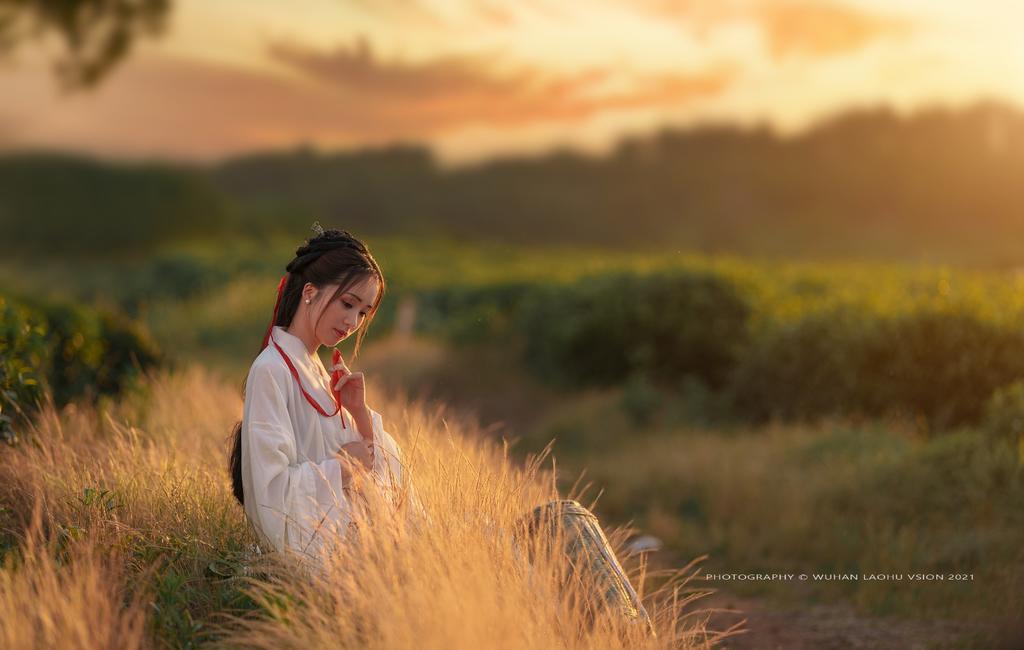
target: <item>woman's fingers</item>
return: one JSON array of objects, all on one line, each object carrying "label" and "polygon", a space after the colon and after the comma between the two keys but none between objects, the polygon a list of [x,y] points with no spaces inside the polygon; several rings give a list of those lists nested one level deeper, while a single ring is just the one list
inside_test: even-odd
[{"label": "woman's fingers", "polygon": [[335,362],[336,365],[340,367],[344,372],[351,372],[344,359],[339,356]]},{"label": "woman's fingers", "polygon": [[334,390],[340,390],[343,385],[350,380],[363,380],[363,372],[356,372],[343,375],[334,386]]}]

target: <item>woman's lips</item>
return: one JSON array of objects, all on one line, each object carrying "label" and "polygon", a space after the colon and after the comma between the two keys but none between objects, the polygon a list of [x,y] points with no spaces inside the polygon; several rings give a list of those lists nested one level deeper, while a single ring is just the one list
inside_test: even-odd
[{"label": "woman's lips", "polygon": [[347,331],[338,330],[337,328],[334,328],[334,330],[340,338],[344,338],[348,335]]}]

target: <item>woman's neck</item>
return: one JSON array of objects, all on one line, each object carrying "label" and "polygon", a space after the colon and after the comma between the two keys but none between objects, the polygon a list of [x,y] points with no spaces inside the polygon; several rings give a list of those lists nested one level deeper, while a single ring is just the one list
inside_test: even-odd
[{"label": "woman's neck", "polygon": [[312,328],[298,321],[300,319],[294,319],[292,323],[285,329],[288,333],[300,339],[305,346],[308,353],[312,356],[314,355],[319,346]]}]

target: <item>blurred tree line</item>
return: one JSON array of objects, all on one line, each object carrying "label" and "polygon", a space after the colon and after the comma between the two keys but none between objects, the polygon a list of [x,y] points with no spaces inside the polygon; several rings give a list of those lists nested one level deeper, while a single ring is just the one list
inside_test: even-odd
[{"label": "blurred tree line", "polygon": [[197,169],[161,164],[118,165],[58,154],[24,154],[0,158],[0,238],[6,251],[34,256],[41,254],[64,255],[105,256],[115,253],[148,253],[164,243],[218,235],[229,226],[231,199],[213,185],[208,177]]},{"label": "blurred tree line", "polygon": [[11,155],[0,159],[0,237],[12,252],[54,249],[105,252],[239,229],[247,233],[305,232],[314,218],[366,234],[435,235],[516,243],[575,243],[643,248],[664,247],[712,252],[823,257],[839,255],[1016,264],[1024,258],[1024,114],[1006,106],[988,103],[959,111],[932,109],[904,118],[885,110],[850,112],[797,137],[783,138],[768,130],[709,126],[625,140],[605,158],[562,152],[531,158],[507,158],[467,167],[445,169],[424,147],[406,146],[326,154],[309,148],[244,156],[211,166],[117,165],[58,155]]},{"label": "blurred tree line", "polygon": [[1024,170],[1024,115],[1007,107],[987,103],[965,111],[930,110],[905,119],[884,110],[849,113],[794,139],[780,138],[767,129],[705,127],[624,140],[610,156],[599,159],[562,151],[538,158],[504,159],[457,170],[441,169],[426,150],[413,147],[329,155],[308,150],[246,157],[229,161],[211,171],[220,187],[253,214],[297,216],[295,222],[280,221],[280,226],[305,227],[311,213],[369,232],[440,232],[458,237],[494,239],[519,243],[560,242],[644,247],[651,246],[761,254],[847,254],[895,257],[935,254],[941,258],[965,248],[1019,258],[1020,244],[1007,247],[1007,237],[1024,234],[1024,186],[1019,181]]}]

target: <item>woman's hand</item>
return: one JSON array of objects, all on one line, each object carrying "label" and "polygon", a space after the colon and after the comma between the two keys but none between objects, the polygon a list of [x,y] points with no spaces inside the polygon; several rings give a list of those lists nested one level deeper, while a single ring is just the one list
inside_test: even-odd
[{"label": "woman's hand", "polygon": [[354,415],[365,412],[368,408],[366,404],[364,376],[362,372],[351,372],[339,354],[335,355],[336,363],[329,368],[331,373],[340,372],[342,376],[332,385],[332,390],[338,395],[341,406]]},{"label": "woman's hand", "polygon": [[344,444],[336,454],[340,462],[343,475],[343,482],[347,488],[350,484],[354,474],[360,470],[365,471],[372,470],[374,458],[373,445],[364,439]]}]

